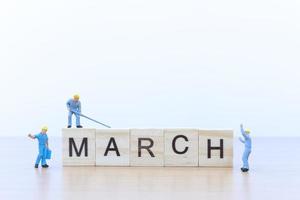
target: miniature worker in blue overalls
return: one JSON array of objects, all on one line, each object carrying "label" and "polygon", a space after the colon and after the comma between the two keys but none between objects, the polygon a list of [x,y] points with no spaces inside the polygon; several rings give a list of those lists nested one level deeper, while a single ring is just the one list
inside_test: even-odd
[{"label": "miniature worker in blue overalls", "polygon": [[41,132],[35,135],[28,134],[28,138],[29,137],[32,139],[38,139],[39,149],[39,153],[36,160],[35,164],[35,168],[38,168],[40,161],[43,168],[47,168],[49,167],[46,162],[46,156],[48,148],[48,138],[47,133],[48,129],[47,126],[43,126]]},{"label": "miniature worker in blue overalls", "polygon": [[82,128],[82,126],[80,124],[80,120],[81,106],[81,102],[79,100],[80,96],[77,94],[76,93],[73,97],[73,99],[70,99],[66,104],[69,112],[68,117],[68,128],[71,128],[72,126],[72,115],[74,114],[76,118],[76,127],[78,128]]},{"label": "miniature worker in blue overalls", "polygon": [[244,139],[243,140],[240,136],[239,139],[243,144],[244,142],[244,152],[242,158],[243,163],[243,167],[241,169],[242,172],[247,172],[249,170],[249,166],[248,159],[251,152],[252,144],[250,134],[251,131],[248,128],[244,130],[243,125],[242,123],[240,126],[242,135]]}]

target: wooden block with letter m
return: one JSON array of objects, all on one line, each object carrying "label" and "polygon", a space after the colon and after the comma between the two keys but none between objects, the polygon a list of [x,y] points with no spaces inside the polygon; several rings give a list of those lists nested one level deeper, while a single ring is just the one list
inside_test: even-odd
[{"label": "wooden block with letter m", "polygon": [[62,160],[64,166],[94,166],[96,157],[95,156],[96,152],[95,143],[95,139],[96,129],[93,129],[82,128],[78,129],[62,129],[63,144],[63,156]]}]

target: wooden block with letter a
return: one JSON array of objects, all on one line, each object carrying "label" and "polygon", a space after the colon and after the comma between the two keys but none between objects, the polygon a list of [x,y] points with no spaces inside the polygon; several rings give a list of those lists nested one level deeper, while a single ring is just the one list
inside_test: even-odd
[{"label": "wooden block with letter a", "polygon": [[69,128],[71,129],[62,129],[63,155],[62,159],[63,161],[63,165],[66,166],[80,166],[87,165],[91,166],[95,165],[95,137],[96,129],[79,128],[77,129]]},{"label": "wooden block with letter a", "polygon": [[233,131],[231,130],[199,130],[199,166],[226,167],[232,167],[233,165]]},{"label": "wooden block with letter a", "polygon": [[164,137],[163,130],[161,129],[134,129],[130,130],[131,137],[130,142],[130,165],[133,166],[164,166]]},{"label": "wooden block with letter a", "polygon": [[97,129],[96,134],[96,165],[99,166],[129,166],[129,137],[130,139],[129,133],[129,129]]},{"label": "wooden block with letter a", "polygon": [[165,129],[164,131],[165,145],[165,166],[198,166],[198,130],[196,129]]}]

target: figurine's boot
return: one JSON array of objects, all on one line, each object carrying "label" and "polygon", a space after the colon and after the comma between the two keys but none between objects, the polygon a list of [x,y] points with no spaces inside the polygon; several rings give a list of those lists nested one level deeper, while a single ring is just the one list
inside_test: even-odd
[{"label": "figurine's boot", "polygon": [[245,167],[241,168],[242,173],[243,172],[246,172],[250,170],[247,168],[243,168]]}]

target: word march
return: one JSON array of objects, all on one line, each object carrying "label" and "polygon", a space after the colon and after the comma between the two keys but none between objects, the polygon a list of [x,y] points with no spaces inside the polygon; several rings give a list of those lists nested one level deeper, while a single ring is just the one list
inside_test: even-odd
[{"label": "word march", "polygon": [[63,165],[66,166],[191,166],[232,167],[233,161],[233,130],[212,130],[190,129],[93,129],[83,128],[81,129],[62,129],[63,143]]}]

